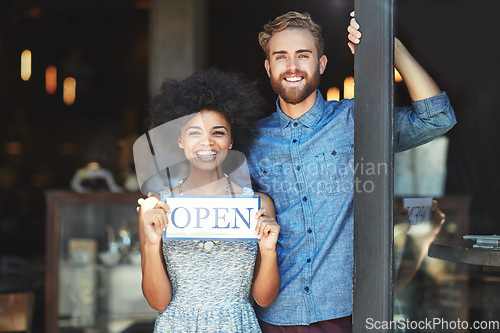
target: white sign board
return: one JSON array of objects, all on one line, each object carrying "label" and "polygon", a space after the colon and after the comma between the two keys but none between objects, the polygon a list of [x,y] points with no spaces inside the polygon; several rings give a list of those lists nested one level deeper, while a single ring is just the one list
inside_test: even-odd
[{"label": "white sign board", "polygon": [[163,238],[172,239],[199,239],[222,240],[258,240],[255,234],[255,230],[257,222],[255,218],[256,213],[260,207],[260,197],[256,195],[252,196],[238,196],[234,197],[212,196],[188,196],[187,195],[166,197],[166,202],[171,210],[168,216],[169,222]]}]

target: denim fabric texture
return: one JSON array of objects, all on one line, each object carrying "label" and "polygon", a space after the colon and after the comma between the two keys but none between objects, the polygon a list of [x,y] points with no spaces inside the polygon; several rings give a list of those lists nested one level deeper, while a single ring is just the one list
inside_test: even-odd
[{"label": "denim fabric texture", "polygon": [[[278,99],[276,112],[259,122],[260,133],[250,151],[248,162],[255,190],[266,193],[273,199],[281,229],[277,247],[279,268],[281,276],[281,292],[272,305],[266,308],[256,307],[257,316],[264,321],[276,325],[306,325],[314,322],[349,316],[352,312],[353,262],[353,196],[355,188],[367,184],[356,184],[354,180],[354,100],[325,101],[319,91],[316,103],[309,111],[297,119],[289,118],[280,108]],[[412,107],[395,107],[394,143],[396,151],[402,151],[428,142],[446,133],[456,122],[455,116],[446,93],[442,92],[439,96],[412,103]],[[385,168],[372,165],[367,161],[355,167],[361,172],[386,172]]]}]

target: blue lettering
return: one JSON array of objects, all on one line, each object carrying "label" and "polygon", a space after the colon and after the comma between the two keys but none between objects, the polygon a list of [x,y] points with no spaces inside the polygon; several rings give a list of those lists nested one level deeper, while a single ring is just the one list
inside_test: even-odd
[{"label": "blue lettering", "polygon": [[245,218],[239,210],[238,208],[233,208],[236,214],[235,213],[234,227],[232,228],[239,229],[239,228],[236,223],[238,215],[247,227],[249,230],[250,228],[250,215],[252,208],[244,208],[248,210],[248,220],[246,219]]},{"label": "blue lettering", "polygon": [[[210,216],[208,215],[210,214],[208,209],[207,208],[199,207],[201,208],[195,207],[196,211],[196,220],[197,222],[195,228],[202,228],[200,224],[200,220],[203,219],[205,219]],[[205,211],[205,215],[204,217],[200,217],[200,210],[204,210]]]},{"label": "blue lettering", "polygon": [[225,220],[225,214],[219,217],[219,209],[227,210],[225,211],[228,212],[228,208],[214,208],[215,214],[215,224],[214,228],[229,228],[230,226],[229,221],[225,227],[220,227],[218,226],[218,222],[220,219]]},{"label": "blue lettering", "polygon": [[[189,210],[184,207],[178,207],[174,209],[171,214],[171,221],[173,225],[177,228],[183,228],[187,227],[190,223],[190,220],[191,218]],[[186,219],[187,221],[185,225],[181,227],[182,226],[178,226],[176,222],[175,215],[178,209],[182,209],[186,211],[187,214]]]}]

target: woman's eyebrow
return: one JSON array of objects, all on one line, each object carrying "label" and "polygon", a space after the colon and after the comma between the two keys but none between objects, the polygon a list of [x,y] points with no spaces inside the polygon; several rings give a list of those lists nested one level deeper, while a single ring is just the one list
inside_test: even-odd
[{"label": "woman's eyebrow", "polygon": [[227,128],[225,126],[221,125],[216,125],[218,126],[214,126],[213,129],[215,129],[224,128],[227,132]]},{"label": "woman's eyebrow", "polygon": [[186,127],[186,131],[190,129],[201,129],[201,127],[200,126],[193,125],[189,126],[187,129]]}]

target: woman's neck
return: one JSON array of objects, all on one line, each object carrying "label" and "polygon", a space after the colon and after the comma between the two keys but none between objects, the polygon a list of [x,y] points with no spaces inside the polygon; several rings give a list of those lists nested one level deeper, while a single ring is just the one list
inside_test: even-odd
[{"label": "woman's neck", "polygon": [[189,175],[182,184],[182,190],[183,194],[200,195],[222,195],[227,194],[227,187],[228,181],[225,176],[221,169],[217,169],[214,171],[204,171],[196,169],[192,169],[189,174]]}]

